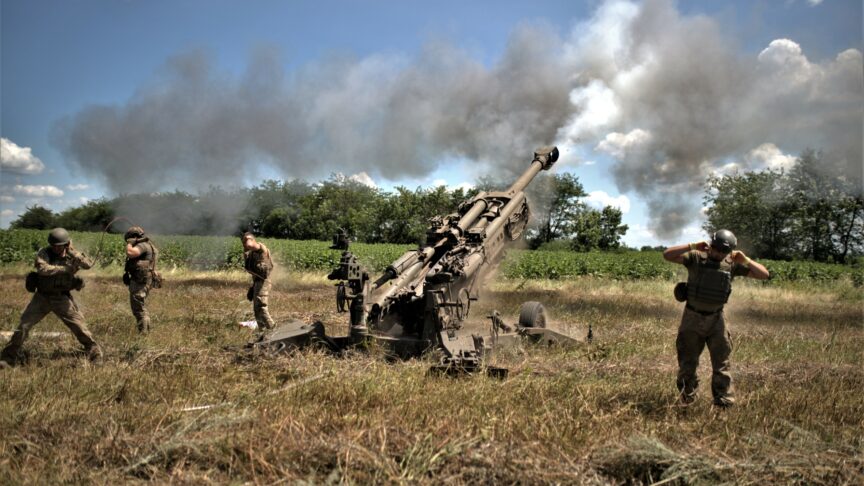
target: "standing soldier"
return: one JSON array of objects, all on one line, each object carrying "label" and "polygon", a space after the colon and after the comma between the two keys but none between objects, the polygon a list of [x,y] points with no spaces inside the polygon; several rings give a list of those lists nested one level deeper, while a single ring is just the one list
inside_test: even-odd
[{"label": "standing soldier", "polygon": [[252,284],[247,293],[247,298],[253,302],[253,310],[258,327],[262,329],[269,329],[273,327],[273,321],[269,313],[268,306],[269,295],[272,285],[269,278],[273,265],[269,249],[264,244],[257,242],[252,232],[246,232],[241,237],[244,250],[244,268],[252,277]]},{"label": "standing soldier", "polygon": [[764,266],[750,259],[742,251],[733,251],[737,245],[737,239],[731,231],[723,229],[714,233],[710,244],[704,241],[670,247],[662,254],[667,261],[683,264],[688,270],[687,284],[679,283],[675,290],[676,299],[686,303],[676,342],[679,367],[677,378],[677,384],[682,404],[687,405],[694,401],[698,384],[697,369],[701,353],[707,344],[713,371],[711,385],[714,406],[728,407],[734,404],[734,399],[730,372],[731,336],[726,326],[723,309],[732,291],[731,283],[735,276],[743,276],[759,279],[767,279],[770,273]]},{"label": "standing soldier", "polygon": [[84,318],[71,294],[71,290],[81,290],[85,284],[82,278],[75,275],[79,269],[89,269],[93,264],[92,260],[72,247],[69,233],[64,228],[55,228],[48,235],[49,246],[40,250],[35,257],[35,271],[27,276],[27,290],[35,293],[21,317],[19,326],[13,334],[9,342],[0,353],[0,368],[18,364],[21,348],[29,333],[30,329],[42,320],[49,312],[53,312],[70,330],[84,347],[84,351],[92,362],[101,359],[102,351],[93,338],[85,323]]},{"label": "standing soldier", "polygon": [[138,332],[146,334],[150,329],[150,319],[145,304],[150,288],[159,288],[159,279],[155,269],[157,257],[157,249],[145,234],[143,228],[136,226],[131,226],[124,235],[127,244],[125,250],[127,259],[126,260],[123,281],[129,287],[131,311],[136,319]]}]

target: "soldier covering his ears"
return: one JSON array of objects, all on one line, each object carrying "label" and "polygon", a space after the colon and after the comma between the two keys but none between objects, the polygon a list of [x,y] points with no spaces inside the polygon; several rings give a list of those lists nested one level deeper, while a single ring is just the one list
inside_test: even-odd
[{"label": "soldier covering his ears", "polygon": [[737,239],[731,231],[723,229],[714,233],[710,243],[704,241],[670,247],[662,254],[667,261],[683,264],[688,270],[688,282],[676,286],[676,298],[686,303],[676,341],[679,368],[677,378],[677,385],[683,405],[692,403],[695,399],[698,380],[696,372],[702,350],[708,346],[712,367],[711,388],[715,406],[730,407],[734,402],[730,368],[730,356],[732,349],[731,335],[726,325],[723,310],[732,290],[732,281],[735,276],[744,276],[759,279],[767,279],[770,273],[764,266],[750,259],[742,251],[734,251],[737,245]]},{"label": "soldier covering his ears", "polygon": [[84,317],[71,294],[71,290],[81,290],[84,285],[83,280],[75,274],[81,269],[90,269],[94,263],[89,257],[73,248],[69,234],[64,228],[55,228],[48,235],[49,246],[42,249],[37,253],[35,260],[35,270],[27,278],[27,290],[35,293],[21,316],[19,326],[13,334],[9,342],[0,353],[0,368],[14,365],[19,362],[21,348],[31,329],[43,319],[51,311],[67,326],[84,348],[85,352],[92,361],[102,358],[102,351],[95,341],[85,322]]},{"label": "soldier covering his ears", "polygon": [[139,333],[148,333],[150,329],[150,318],[145,302],[151,288],[158,288],[161,284],[161,280],[155,268],[158,250],[145,234],[143,227],[133,226],[128,229],[124,235],[127,244],[125,249],[126,257],[123,280],[129,288],[131,310],[136,320]]}]

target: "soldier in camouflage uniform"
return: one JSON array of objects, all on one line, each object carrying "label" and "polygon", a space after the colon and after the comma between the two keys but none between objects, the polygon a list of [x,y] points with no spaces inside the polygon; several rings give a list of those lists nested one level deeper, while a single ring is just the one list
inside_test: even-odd
[{"label": "soldier in camouflage uniform", "polygon": [[154,288],[155,268],[157,253],[157,249],[145,234],[141,227],[133,226],[128,229],[124,236],[127,243],[124,282],[129,287],[131,311],[136,319],[138,332],[145,334],[150,331],[150,318],[145,303],[151,288]]},{"label": "soldier in camouflage uniform", "polygon": [[731,285],[734,276],[744,276],[759,279],[767,279],[770,273],[764,266],[750,259],[742,251],[733,251],[737,245],[737,239],[731,231],[721,230],[713,234],[710,244],[704,241],[670,247],[662,254],[667,261],[683,264],[688,270],[688,280],[685,288],[681,283],[676,289],[676,298],[686,303],[676,341],[679,368],[677,378],[677,385],[683,405],[694,402],[698,384],[697,369],[701,353],[707,344],[712,366],[712,376],[711,387],[714,405],[725,408],[734,404],[734,399],[730,369],[730,356],[732,349],[731,335],[725,323],[723,308],[732,290]]},{"label": "soldier in camouflage uniform", "polygon": [[48,235],[49,246],[40,250],[35,259],[35,272],[28,277],[28,290],[32,291],[31,282],[35,283],[35,292],[29,304],[21,316],[19,326],[13,334],[9,342],[0,353],[0,368],[18,364],[21,348],[31,329],[52,311],[70,330],[82,345],[89,358],[94,361],[102,357],[101,349],[96,343],[86,325],[84,318],[71,294],[71,290],[80,290],[84,284],[82,279],[75,275],[79,269],[89,269],[93,264],[92,260],[72,247],[69,233],[64,228],[55,228]]},{"label": "soldier in camouflage uniform", "polygon": [[269,313],[268,306],[269,295],[272,285],[269,278],[273,265],[269,250],[264,244],[257,242],[253,234],[247,232],[241,236],[244,250],[244,268],[252,277],[252,285],[247,293],[247,298],[252,301],[255,318],[260,329],[269,329],[273,327],[273,321]]}]

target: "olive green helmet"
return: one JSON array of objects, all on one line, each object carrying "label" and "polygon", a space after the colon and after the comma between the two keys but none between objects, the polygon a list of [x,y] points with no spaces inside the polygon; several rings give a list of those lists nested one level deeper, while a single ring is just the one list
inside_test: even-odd
[{"label": "olive green helmet", "polygon": [[717,231],[712,235],[711,246],[714,249],[723,253],[729,253],[737,247],[737,238],[730,230],[722,229]]},{"label": "olive green helmet", "polygon": [[63,228],[58,227],[50,231],[48,235],[48,243],[53,246],[66,245],[70,243],[71,239],[68,231]]},{"label": "olive green helmet", "polygon": [[124,235],[124,239],[137,238],[143,238],[145,234],[144,229],[139,226],[132,226],[126,231]]}]

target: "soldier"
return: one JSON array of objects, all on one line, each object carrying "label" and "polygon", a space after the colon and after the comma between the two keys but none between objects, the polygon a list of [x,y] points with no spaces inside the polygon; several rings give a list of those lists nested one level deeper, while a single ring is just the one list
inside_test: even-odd
[{"label": "soldier", "polygon": [[151,288],[159,288],[159,279],[155,269],[157,257],[157,249],[145,234],[143,228],[134,225],[126,231],[124,237],[127,243],[125,251],[127,259],[126,260],[123,281],[129,287],[131,311],[136,319],[138,332],[144,334],[148,333],[150,329],[150,317],[145,305],[145,301]]},{"label": "soldier", "polygon": [[687,405],[694,401],[698,382],[696,373],[701,353],[707,344],[713,370],[711,386],[714,406],[728,407],[734,404],[734,399],[730,372],[731,336],[725,323],[723,308],[732,290],[731,285],[734,276],[744,276],[759,279],[767,279],[770,273],[764,266],[750,259],[742,251],[733,251],[737,245],[737,239],[730,230],[719,230],[713,234],[710,244],[704,241],[670,247],[662,254],[667,261],[683,264],[688,270],[688,281],[677,285],[675,294],[677,299],[686,303],[676,341],[676,346],[679,366],[677,384],[682,404]]},{"label": "soldier", "polygon": [[27,282],[28,290],[36,292],[20,319],[20,324],[5,347],[0,354],[0,368],[18,364],[20,350],[31,329],[50,312],[54,313],[71,331],[84,347],[84,351],[92,362],[102,358],[102,351],[93,338],[85,323],[84,318],[70,292],[84,287],[84,280],[75,275],[79,269],[89,269],[93,264],[92,260],[72,247],[69,234],[64,228],[55,228],[48,235],[49,246],[40,250],[35,257],[35,272],[28,275]]},{"label": "soldier", "polygon": [[254,315],[260,329],[269,329],[273,327],[273,321],[269,313],[268,306],[269,293],[272,286],[269,278],[273,265],[269,250],[264,244],[257,242],[252,233],[248,232],[241,236],[244,250],[244,268],[252,277],[252,284],[247,293],[247,298],[253,302]]}]

